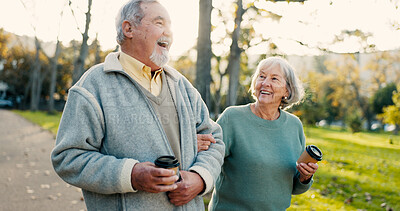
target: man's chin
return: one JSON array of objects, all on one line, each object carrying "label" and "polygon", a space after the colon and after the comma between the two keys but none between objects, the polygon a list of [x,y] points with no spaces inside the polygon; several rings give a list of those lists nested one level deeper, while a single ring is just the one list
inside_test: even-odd
[{"label": "man's chin", "polygon": [[150,60],[156,65],[160,67],[162,67],[168,63],[169,59],[169,57],[168,56],[161,58],[159,56],[157,57],[150,57]]}]

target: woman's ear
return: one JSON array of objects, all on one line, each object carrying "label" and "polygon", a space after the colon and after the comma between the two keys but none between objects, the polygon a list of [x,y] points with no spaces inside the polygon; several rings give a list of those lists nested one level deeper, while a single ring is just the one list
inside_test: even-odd
[{"label": "woman's ear", "polygon": [[284,97],[289,98],[290,97],[290,93],[289,92],[288,87],[286,87],[286,91],[285,92]]},{"label": "woman's ear", "polygon": [[122,29],[123,33],[126,38],[132,38],[133,36],[133,26],[134,28],[133,24],[132,26],[130,22],[125,20],[126,21],[123,21],[122,25]]}]

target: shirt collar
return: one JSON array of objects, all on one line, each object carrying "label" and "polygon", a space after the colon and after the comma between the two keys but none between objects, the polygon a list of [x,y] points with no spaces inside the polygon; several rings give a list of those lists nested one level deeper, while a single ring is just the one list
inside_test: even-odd
[{"label": "shirt collar", "polygon": [[[119,59],[124,71],[131,73],[137,77],[140,78],[147,78],[145,79],[150,80],[152,79],[151,74],[151,68],[147,66],[138,60],[123,52],[120,52]],[[163,72],[163,68],[159,68],[161,69],[155,71],[153,78],[157,78]]]}]

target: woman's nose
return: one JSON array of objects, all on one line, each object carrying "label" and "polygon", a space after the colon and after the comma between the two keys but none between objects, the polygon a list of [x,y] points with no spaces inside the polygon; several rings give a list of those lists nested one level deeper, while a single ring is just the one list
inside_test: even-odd
[{"label": "woman's nose", "polygon": [[261,84],[264,86],[269,86],[270,84],[268,78],[264,78],[266,79],[262,80]]}]

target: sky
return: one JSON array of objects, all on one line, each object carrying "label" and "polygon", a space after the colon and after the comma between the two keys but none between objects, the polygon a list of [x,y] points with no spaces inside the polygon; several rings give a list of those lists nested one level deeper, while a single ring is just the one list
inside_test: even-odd
[{"label": "sky", "polygon": [[[314,49],[310,49],[299,45],[293,40],[299,40],[311,46],[323,45],[331,42],[343,29],[352,30],[359,29],[373,35],[367,42],[377,46],[377,50],[388,50],[400,48],[400,28],[400,12],[400,8],[396,8],[395,5],[400,6],[400,0],[308,0],[304,4],[280,2],[280,3],[265,2],[255,5],[259,8],[270,10],[282,16],[280,22],[265,18],[253,25],[257,33],[265,37],[273,37],[273,41],[277,44],[280,50],[287,54],[310,55],[319,53]],[[0,28],[19,35],[28,35],[32,36],[36,33],[39,38],[44,41],[55,41],[58,34],[65,45],[72,39],[82,40],[78,26],[82,32],[85,21],[84,13],[87,9],[87,0],[72,0],[71,7],[75,10],[76,20],[74,19],[66,0],[0,0]],[[196,45],[199,15],[198,0],[160,0],[170,14],[172,21],[172,30],[174,34],[174,42],[170,51],[172,56],[178,56],[183,54],[189,49]],[[115,36],[115,16],[119,8],[127,0],[93,0],[92,19],[89,35],[92,40],[97,35],[103,50],[114,49],[116,45]],[[345,42],[330,47],[331,50],[338,52],[353,52],[359,50],[359,42],[354,39],[350,39]],[[225,32],[220,27],[219,19],[213,15],[212,22],[216,29],[211,36],[215,39],[227,36]],[[230,39],[225,39],[220,46],[213,49],[214,53],[219,54],[229,51]],[[212,4],[216,7],[231,8],[230,0],[214,0]],[[260,45],[247,50],[247,53],[254,54],[265,53],[266,46]],[[64,16],[59,17],[62,10]]]}]

